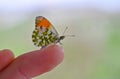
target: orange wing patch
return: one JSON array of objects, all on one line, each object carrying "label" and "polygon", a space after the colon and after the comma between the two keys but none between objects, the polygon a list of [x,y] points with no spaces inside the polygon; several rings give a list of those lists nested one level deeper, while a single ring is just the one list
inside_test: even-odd
[{"label": "orange wing patch", "polygon": [[44,17],[40,18],[42,17],[37,17],[36,20],[36,27],[41,27],[50,28],[51,27],[51,23],[45,18]]}]

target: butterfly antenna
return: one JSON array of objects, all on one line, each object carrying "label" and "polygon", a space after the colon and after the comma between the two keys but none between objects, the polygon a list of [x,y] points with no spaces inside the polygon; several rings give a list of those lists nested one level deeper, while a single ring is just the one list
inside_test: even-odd
[{"label": "butterfly antenna", "polygon": [[66,35],[64,36],[71,37],[75,37],[75,35]]},{"label": "butterfly antenna", "polygon": [[68,28],[69,27],[66,27],[63,33],[64,36],[65,33]]},{"label": "butterfly antenna", "polygon": [[71,37],[75,37],[75,35],[64,35],[68,28],[69,27],[66,27],[63,33],[64,36]]}]

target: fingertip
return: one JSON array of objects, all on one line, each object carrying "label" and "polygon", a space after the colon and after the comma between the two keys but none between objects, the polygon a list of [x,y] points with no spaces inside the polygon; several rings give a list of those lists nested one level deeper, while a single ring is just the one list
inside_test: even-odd
[{"label": "fingertip", "polygon": [[59,59],[63,59],[64,55],[64,50],[61,46],[57,45],[50,45],[44,49],[43,50],[44,54],[48,56],[50,55],[52,57],[53,55],[53,58]]},{"label": "fingertip", "polygon": [[45,66],[43,66],[47,68],[43,68],[46,70],[44,71],[47,72],[51,70],[63,61],[64,57],[64,52],[63,48],[57,45],[49,45],[49,46],[41,50],[43,50],[43,51],[41,55],[43,54],[43,58],[45,61]]},{"label": "fingertip", "polygon": [[0,50],[0,62],[1,66],[0,64],[0,70],[3,70],[4,66],[5,67],[13,61],[14,57],[14,55],[11,50],[7,49],[3,49],[5,50]]},{"label": "fingertip", "polygon": [[15,56],[14,55],[12,51],[8,49],[3,49],[5,50],[0,50],[0,52],[2,52],[10,54],[11,56]]},{"label": "fingertip", "polygon": [[[4,72],[5,73],[7,73],[7,76],[6,76],[5,75],[3,79],[7,79],[5,78],[7,77],[8,78],[12,76],[13,78],[16,74],[18,78],[19,77],[22,77],[29,78],[37,76],[47,72],[53,69],[59,64],[63,61],[64,55],[64,53],[63,48],[57,45],[50,45],[50,46],[43,48],[43,49],[30,52],[27,53],[20,56],[16,58],[16,60],[12,63],[11,64]],[[15,72],[13,73],[9,73],[10,71]],[[7,51],[9,51],[8,49]]]},{"label": "fingertip", "polygon": [[50,51],[56,51],[62,53],[64,53],[64,50],[62,46],[57,45],[53,44],[54,45],[50,45],[44,48],[43,50]]},{"label": "fingertip", "polygon": [[12,51],[8,49],[3,49],[5,50],[1,50],[0,52],[5,54],[2,55],[5,55],[11,59],[14,59],[14,55]]},{"label": "fingertip", "polygon": [[28,76],[29,77],[34,77],[36,76],[52,70],[53,69],[63,61],[64,57],[64,53],[63,48],[57,45],[51,45],[49,46],[44,48],[40,50],[33,51],[29,53],[25,54],[20,57],[19,56],[19,60],[23,61],[22,59],[26,59],[24,61],[25,62],[28,62],[26,64],[24,63],[24,65],[22,65],[23,63],[19,64],[22,66],[20,68],[22,72]]}]

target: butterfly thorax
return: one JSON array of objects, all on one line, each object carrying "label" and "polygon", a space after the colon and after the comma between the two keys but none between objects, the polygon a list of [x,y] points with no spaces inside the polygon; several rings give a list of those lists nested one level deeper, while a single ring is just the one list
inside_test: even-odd
[{"label": "butterfly thorax", "polygon": [[59,42],[65,38],[65,36],[60,36],[56,41],[56,43],[61,43]]}]

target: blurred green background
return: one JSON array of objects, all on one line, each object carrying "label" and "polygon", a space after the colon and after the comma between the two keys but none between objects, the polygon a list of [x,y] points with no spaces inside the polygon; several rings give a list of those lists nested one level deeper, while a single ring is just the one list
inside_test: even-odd
[{"label": "blurred green background", "polygon": [[35,17],[38,16],[43,16],[50,20],[61,36],[64,30],[66,27],[70,28],[66,31],[65,35],[75,35],[75,37],[67,37],[62,41],[65,52],[65,58],[63,62],[53,70],[46,74],[44,74],[33,79],[120,79],[120,25],[120,1],[118,0],[18,0],[0,0],[0,50],[5,49],[10,49],[14,52],[16,57],[22,54],[30,51],[40,49],[36,47],[32,44],[31,38],[31,34],[35,27]]}]

